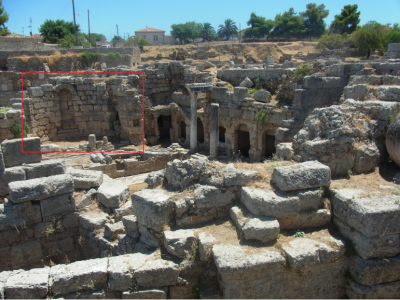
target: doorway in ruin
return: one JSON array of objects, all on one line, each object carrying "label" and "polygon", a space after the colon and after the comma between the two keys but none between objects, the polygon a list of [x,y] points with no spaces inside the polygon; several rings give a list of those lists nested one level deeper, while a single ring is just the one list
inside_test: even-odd
[{"label": "doorway in ruin", "polygon": [[74,130],[78,129],[78,126],[75,121],[74,111],[73,104],[73,97],[71,92],[67,89],[62,89],[59,93],[59,97],[61,113],[61,126],[58,130]]},{"label": "doorway in ruin", "polygon": [[182,120],[179,124],[179,137],[182,138],[186,139],[186,123],[183,121]]},{"label": "doorway in ruin", "polygon": [[220,126],[219,127],[219,142],[224,143],[225,143],[225,135],[226,129],[224,127]]},{"label": "doorway in ruin", "polygon": [[199,117],[197,120],[197,139],[199,143],[204,143],[204,130],[203,123],[200,119]]},{"label": "doorway in ruin", "polygon": [[246,125],[242,124],[243,125],[240,125],[235,135],[236,135],[236,146],[238,152],[239,150],[241,154],[245,157],[249,157],[250,143],[250,136],[249,131]]},{"label": "doorway in ruin", "polygon": [[162,143],[170,143],[170,130],[172,127],[172,116],[160,115],[157,120],[159,131],[159,141]]},{"label": "doorway in ruin", "polygon": [[274,153],[276,152],[275,143],[275,137],[274,135],[270,135],[266,133],[264,135],[264,145],[265,151],[264,149],[264,154],[267,159],[270,158],[272,158]]}]

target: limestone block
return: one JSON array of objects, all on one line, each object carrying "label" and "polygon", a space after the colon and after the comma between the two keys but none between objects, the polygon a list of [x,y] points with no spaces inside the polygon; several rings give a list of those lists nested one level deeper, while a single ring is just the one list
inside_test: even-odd
[{"label": "limestone block", "polygon": [[369,145],[363,145],[356,149],[355,154],[353,170],[356,174],[371,172],[379,165],[380,156],[380,152],[375,144],[371,144]]},{"label": "limestone block", "polygon": [[291,229],[310,228],[323,226],[329,224],[331,220],[331,215],[330,210],[324,209],[319,209],[321,210],[310,212],[304,212],[297,214],[284,215],[278,218],[278,221],[282,229]]},{"label": "limestone block", "polygon": [[37,240],[33,241],[20,244],[15,245],[11,247],[10,256],[12,263],[13,268],[16,269],[28,266],[32,264],[36,264],[36,265],[40,263],[43,256],[42,248],[40,242]]},{"label": "limestone block", "polygon": [[123,224],[122,221],[111,224],[113,223],[106,223],[104,229],[105,229],[104,234],[104,236],[111,240],[115,240],[117,238],[118,234],[124,234],[125,232]]},{"label": "limestone block", "polygon": [[107,207],[112,207],[116,208],[120,206],[121,202],[127,201],[129,197],[129,188],[119,180],[110,179],[112,180],[105,181],[101,184],[97,192],[97,198],[100,203]]},{"label": "limestone block", "polygon": [[11,205],[6,207],[5,204],[0,204],[0,231],[5,230],[19,228],[22,226],[37,223],[42,221],[41,211],[39,205],[34,205],[30,202],[23,202],[25,203]]},{"label": "limestone block", "polygon": [[399,254],[400,244],[399,234],[387,234],[376,237],[368,237],[358,231],[352,227],[347,225],[338,218],[337,219],[335,214],[334,222],[339,228],[342,235],[347,238],[351,240],[358,255],[365,259],[390,257]]},{"label": "limestone block", "polygon": [[203,232],[198,235],[199,240],[199,256],[201,261],[204,262],[208,261],[212,256],[212,247],[214,243],[217,239],[211,235],[210,235]]},{"label": "limestone block", "polygon": [[262,242],[267,242],[272,241],[276,239],[279,233],[280,229],[279,224],[276,218],[262,217],[261,218],[255,217],[238,207],[236,206],[231,208],[230,213],[231,218],[237,226],[239,230],[241,230],[243,234],[244,239],[249,240],[258,240]]},{"label": "limestone block", "polygon": [[345,190],[334,190],[333,193],[332,204],[334,208],[334,213],[339,219],[360,232],[369,237],[377,237],[383,235],[398,233],[398,221],[400,217],[400,206],[398,205],[399,197],[395,195],[390,195],[383,197],[379,196],[379,197],[368,195],[358,190]]},{"label": "limestone block", "polygon": [[88,147],[92,149],[94,149],[96,145],[96,135],[94,134],[90,134],[89,137],[88,141],[89,143]]},{"label": "limestone block", "polygon": [[160,170],[162,171],[157,171],[149,173],[149,174],[145,180],[145,184],[146,182],[148,184],[148,188],[151,189],[161,185],[164,177],[164,170]]},{"label": "limestone block", "polygon": [[133,272],[139,268],[144,265],[145,261],[149,258],[149,256],[141,253],[137,253],[133,254],[127,254],[119,256],[109,258],[108,267],[108,287],[113,290],[126,291],[132,288],[135,283],[133,277]]},{"label": "limestone block", "polygon": [[362,285],[351,279],[348,279],[346,287],[346,293],[350,299],[398,299],[400,291],[400,281],[396,281],[388,283],[384,283],[375,285],[366,286]]},{"label": "limestone block", "polygon": [[43,92],[41,88],[42,87],[31,87],[29,88],[28,89],[28,94],[30,98],[41,97],[43,96]]},{"label": "limestone block", "polygon": [[62,220],[62,224],[65,229],[67,229],[74,228],[79,226],[79,213],[77,212],[73,212],[75,213],[71,213],[64,216]]},{"label": "limestone block", "polygon": [[173,205],[171,197],[167,195],[161,190],[155,190],[145,189],[132,194],[132,198],[133,210],[136,212],[140,212],[140,214],[136,215],[139,224],[158,231],[162,231],[165,225],[169,224],[173,217]]},{"label": "limestone block", "polygon": [[164,245],[169,253],[176,256],[180,258],[184,258],[189,256],[193,256],[196,254],[197,244],[197,239],[195,235],[194,236],[194,231],[189,229],[185,230],[168,231],[164,231]]},{"label": "limestone block", "polygon": [[122,294],[122,299],[167,299],[167,292],[168,288],[160,289],[162,288],[158,289],[144,289],[136,291],[124,291]]},{"label": "limestone block", "polygon": [[77,189],[88,189],[96,187],[98,187],[102,184],[103,180],[103,174],[101,171],[87,170],[80,170],[76,169],[69,167],[71,168],[67,168],[66,173],[71,175],[73,177],[74,181],[74,188]]},{"label": "limestone block", "polygon": [[125,228],[125,230],[132,231],[138,231],[138,224],[137,219],[135,215],[129,215],[122,217],[122,221]]},{"label": "limestone block", "polygon": [[25,271],[15,274],[11,275],[8,279],[5,285],[5,292],[8,299],[27,299],[34,298],[39,299],[43,298],[47,295],[48,291],[49,267],[37,269],[32,269],[29,271]]},{"label": "limestone block", "polygon": [[310,161],[294,165],[274,168],[272,175],[272,182],[276,184],[278,188],[282,191],[288,191],[300,189],[315,188],[315,187],[330,186],[331,174],[330,168],[322,164],[317,161]]},{"label": "limestone block", "polygon": [[[322,188],[317,188],[319,189],[314,189],[300,190],[293,193],[299,198],[300,206],[300,212],[309,212],[313,210],[317,210],[319,208],[323,206],[323,201],[325,194],[324,189]],[[287,193],[282,193],[284,194],[291,195],[291,191]]]},{"label": "limestone block", "polygon": [[64,174],[65,172],[65,161],[63,160],[45,160],[45,161],[38,163],[32,164],[28,164],[24,166],[26,174],[26,179],[32,179],[51,176]]},{"label": "limestone block", "polygon": [[108,297],[113,298],[117,298],[115,295],[114,297],[111,291],[106,291],[103,289],[100,290],[94,291],[84,291],[74,292],[63,295],[63,298],[66,299],[104,299]]},{"label": "limestone block", "polygon": [[54,86],[51,84],[44,84],[40,86],[41,90],[43,93],[48,92],[50,92],[54,90]]},{"label": "limestone block", "polygon": [[3,271],[5,272],[0,272],[0,299],[5,299],[4,291],[4,287],[8,278],[14,273],[11,271]]},{"label": "limestone block", "polygon": [[41,201],[40,200],[40,205],[43,218],[58,214],[64,214],[72,212],[76,211],[75,210],[75,201],[74,197],[72,193],[68,193],[68,194],[57,195],[57,196],[47,198]]},{"label": "limestone block", "polygon": [[253,181],[260,180],[261,178],[258,172],[256,171],[252,171],[240,169],[235,169],[233,165],[234,164],[228,164],[224,172],[224,182],[226,186],[243,186]]},{"label": "limestone block", "polygon": [[323,242],[306,238],[296,238],[287,245],[283,245],[283,249],[286,255],[287,260],[290,266],[291,267],[297,270],[300,270],[311,264],[331,262],[338,260],[340,256],[344,255],[344,244],[338,239],[336,243],[334,242],[335,247],[329,246]]},{"label": "limestone block", "polygon": [[242,187],[241,192],[241,201],[246,207],[249,211],[257,216],[266,216],[278,218],[278,217],[290,214],[295,214],[299,212],[300,208],[300,202],[298,197],[289,196],[279,193],[279,194],[272,191],[267,192],[263,190],[246,187]]},{"label": "limestone block", "polygon": [[294,152],[293,153],[292,143],[280,143],[276,148],[276,156],[281,159],[284,160],[291,160],[293,156]]},{"label": "limestone block", "polygon": [[253,97],[254,99],[254,100],[265,103],[269,103],[271,100],[271,93],[269,91],[262,89],[256,92]]},{"label": "limestone block", "polygon": [[106,285],[107,283],[107,276],[108,258],[102,258],[98,259],[94,259],[76,262],[66,265],[57,265],[50,268],[49,285],[53,293],[61,295],[82,290],[96,290]]},{"label": "limestone block", "polygon": [[83,214],[79,215],[79,222],[82,227],[86,230],[89,231],[93,231],[93,230],[102,228],[105,224],[108,219],[107,216],[109,215],[103,212],[89,212],[91,213]]},{"label": "limestone block", "polygon": [[253,82],[247,77],[240,83],[239,87],[243,87],[250,88],[253,86]]},{"label": "limestone block", "polygon": [[60,175],[51,176],[44,178],[30,179],[30,180],[14,182],[9,183],[10,199],[13,203],[18,203],[33,200],[41,200],[62,194],[71,193],[73,192],[74,185],[73,184],[73,179],[71,175],[64,174]]},{"label": "limestone block", "polygon": [[377,259],[371,259],[367,260],[363,259],[357,255],[353,255],[350,259],[349,264],[349,270],[352,276],[357,282],[363,285],[374,285],[387,282],[391,282],[400,280],[400,258],[398,257],[383,258]]},{"label": "limestone block", "polygon": [[[154,249],[158,248],[160,245],[160,240],[153,234],[151,230],[146,227],[139,224],[140,242],[144,244],[147,248]],[[133,236],[134,238],[134,234],[132,234]]]},{"label": "limestone block", "polygon": [[115,221],[121,221],[124,216],[131,215],[133,214],[133,210],[132,203],[131,201],[127,201],[118,208],[113,208],[114,216]]},{"label": "limestone block", "polygon": [[[24,163],[35,163],[41,161],[41,153],[22,153],[21,149],[22,149],[22,139],[13,139],[11,140],[6,140],[1,143],[1,150],[2,150],[5,167],[9,167],[16,166],[20,165]],[[32,151],[41,151],[40,144],[40,137],[35,137],[31,138],[23,138],[23,152]]]},{"label": "limestone block", "polygon": [[178,265],[172,262],[161,259],[154,260],[147,260],[145,264],[141,267],[134,271],[134,276],[140,286],[147,287],[154,287],[174,285],[178,282],[178,273],[179,275]]},{"label": "limestone block", "polygon": [[7,168],[3,171],[0,171],[0,195],[6,196],[9,192],[9,189],[8,184],[15,181],[22,181],[26,179],[25,171],[23,167],[10,167],[12,168]]},{"label": "limestone block", "polygon": [[47,144],[45,145],[41,145],[41,151],[44,152],[60,151],[60,147],[58,145],[52,144]]},{"label": "limestone block", "polygon": [[212,186],[199,186],[194,192],[194,201],[197,208],[201,208],[216,207],[229,205],[235,197],[234,193],[229,190],[223,193],[219,188]]},{"label": "limestone block", "polygon": [[86,194],[82,195],[80,202],[76,201],[76,205],[77,209],[80,209],[86,206],[89,206],[93,201],[97,193],[98,192],[94,189],[90,189]]},{"label": "limestone block", "polygon": [[359,85],[347,86],[344,89],[344,99],[351,99],[363,101],[367,93],[367,85],[365,84],[357,84]]}]

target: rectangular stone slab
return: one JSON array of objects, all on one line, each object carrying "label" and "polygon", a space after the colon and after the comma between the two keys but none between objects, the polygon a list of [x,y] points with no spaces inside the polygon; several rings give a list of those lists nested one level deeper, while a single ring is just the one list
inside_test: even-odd
[{"label": "rectangular stone slab", "polygon": [[10,195],[10,199],[13,203],[17,203],[34,200],[42,200],[51,197],[56,196],[61,194],[72,193],[74,189],[74,183],[73,179],[71,175],[64,174],[62,175],[57,175],[44,178],[40,178],[23,181],[13,182],[9,184]]},{"label": "rectangular stone slab", "polygon": [[[24,163],[36,163],[41,161],[41,153],[22,153],[21,147],[22,143],[21,138],[18,139],[6,140],[1,143],[1,148],[3,155],[4,163],[5,167],[9,167],[21,165]],[[31,138],[23,138],[23,147],[24,152],[27,151],[41,151],[40,144],[40,137],[35,137]]]},{"label": "rectangular stone slab", "polygon": [[102,258],[98,259],[94,259],[76,262],[66,265],[58,265],[51,267],[49,281],[49,285],[53,293],[61,295],[82,290],[96,290],[106,285],[107,283],[107,276],[108,258]]},{"label": "rectangular stone slab", "polygon": [[65,164],[64,160],[46,160],[40,163],[30,164],[25,165],[26,178],[29,180],[30,179],[45,177],[63,174],[65,173]]},{"label": "rectangular stone slab", "polygon": [[294,190],[321,187],[330,185],[331,177],[331,172],[330,168],[322,164],[317,161],[310,161],[294,165],[274,168],[271,181],[282,191],[290,191]]},{"label": "rectangular stone slab", "polygon": [[9,277],[6,283],[5,287],[5,291],[7,298],[12,299],[27,299],[34,298],[39,299],[43,298],[47,295],[48,291],[49,267],[44,267],[46,268],[32,269],[29,271],[24,271],[13,275]]}]

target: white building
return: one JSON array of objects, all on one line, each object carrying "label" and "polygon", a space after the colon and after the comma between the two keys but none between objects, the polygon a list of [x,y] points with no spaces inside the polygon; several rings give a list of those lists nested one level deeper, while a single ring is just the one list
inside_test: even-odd
[{"label": "white building", "polygon": [[165,31],[153,28],[148,28],[147,25],[145,29],[143,29],[135,31],[135,36],[142,36],[146,38],[151,44],[168,44],[172,45],[177,43],[176,42],[175,38],[171,35],[167,35],[166,36]]}]

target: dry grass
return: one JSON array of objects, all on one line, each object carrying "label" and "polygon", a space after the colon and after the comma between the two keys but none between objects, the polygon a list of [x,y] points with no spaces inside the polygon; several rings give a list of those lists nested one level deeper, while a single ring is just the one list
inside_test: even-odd
[{"label": "dry grass", "polygon": [[24,63],[27,64],[29,60],[30,57],[26,55],[21,55],[23,56],[16,56],[15,58],[19,59],[20,60]]}]

